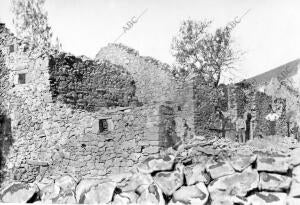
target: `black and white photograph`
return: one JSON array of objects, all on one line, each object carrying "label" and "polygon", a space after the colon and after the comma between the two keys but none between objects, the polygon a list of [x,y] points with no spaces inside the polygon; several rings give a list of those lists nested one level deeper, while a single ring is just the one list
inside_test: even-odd
[{"label": "black and white photograph", "polygon": [[162,205],[300,205],[300,0],[0,0],[0,203],[21,204],[28,203],[45,204]]}]

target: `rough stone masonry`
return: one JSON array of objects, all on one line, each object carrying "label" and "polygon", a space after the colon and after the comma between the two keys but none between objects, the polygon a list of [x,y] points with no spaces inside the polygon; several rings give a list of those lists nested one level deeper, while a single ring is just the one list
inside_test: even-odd
[{"label": "rough stone masonry", "polygon": [[[114,64],[106,60],[93,61],[84,57],[77,57],[64,53],[43,54],[30,47],[27,43],[16,38],[2,23],[0,29],[1,51],[1,80],[3,88],[1,92],[1,111],[2,119],[1,126],[8,125],[5,132],[8,137],[3,138],[2,148],[7,145],[2,154],[1,163],[2,177],[6,180],[16,180],[26,182],[32,182],[43,177],[66,173],[70,173],[77,177],[106,175],[110,173],[116,173],[130,169],[148,155],[158,153],[162,149],[172,146],[178,142],[180,138],[193,128],[193,100],[187,100],[193,97],[192,87],[187,85],[182,80],[174,78],[168,70],[161,71],[166,77],[159,80],[143,72],[153,65],[157,68],[156,64],[146,62],[143,68],[141,64],[142,75],[137,76],[125,67]],[[151,82],[156,79],[152,87],[144,87],[139,83]],[[161,83],[166,80],[173,84],[164,87]],[[168,99],[161,99],[162,96],[169,96]],[[150,73],[155,73],[153,69]]]}]

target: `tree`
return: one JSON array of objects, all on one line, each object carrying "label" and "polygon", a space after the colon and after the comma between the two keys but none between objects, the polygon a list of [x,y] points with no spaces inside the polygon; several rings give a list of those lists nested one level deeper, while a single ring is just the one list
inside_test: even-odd
[{"label": "tree", "polygon": [[223,28],[218,28],[215,32],[211,33],[208,30],[212,22],[213,21],[203,21],[185,20],[181,25],[178,35],[173,38],[171,49],[178,65],[181,70],[185,70],[189,71],[180,73],[193,73],[201,77],[204,82],[208,85],[211,85],[214,89],[219,85],[221,76],[223,72],[234,68],[235,61],[239,58],[239,53],[233,49],[233,42],[231,34],[233,29],[239,21],[234,20]]},{"label": "tree", "polygon": [[19,38],[24,39],[30,43],[33,48],[39,48],[44,51],[48,51],[50,47],[58,49],[62,46],[56,38],[56,45],[53,45],[52,40],[52,35],[51,28],[48,22],[48,15],[44,8],[45,0],[12,0],[12,11],[14,15],[13,22],[15,26],[17,35]]}]

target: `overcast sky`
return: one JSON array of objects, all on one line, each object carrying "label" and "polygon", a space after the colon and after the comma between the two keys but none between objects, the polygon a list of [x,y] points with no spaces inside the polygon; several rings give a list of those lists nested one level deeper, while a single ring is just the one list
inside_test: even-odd
[{"label": "overcast sky", "polygon": [[[50,24],[62,43],[64,50],[79,55],[85,55],[94,58],[99,49],[114,41],[123,31],[125,25],[133,16],[138,17],[146,8],[147,10],[134,26],[121,37],[118,42],[122,43],[139,51],[141,55],[151,56],[167,63],[172,64],[174,60],[170,52],[170,46],[172,38],[177,33],[182,20],[189,18],[197,20],[212,19],[215,27],[223,25],[251,9],[234,31],[234,37],[237,47],[246,52],[238,66],[239,72],[235,73],[241,78],[246,78],[266,71],[300,57],[300,0],[294,0],[172,0],[47,0],[46,3]],[[0,0],[0,18],[11,28],[10,0]]]}]

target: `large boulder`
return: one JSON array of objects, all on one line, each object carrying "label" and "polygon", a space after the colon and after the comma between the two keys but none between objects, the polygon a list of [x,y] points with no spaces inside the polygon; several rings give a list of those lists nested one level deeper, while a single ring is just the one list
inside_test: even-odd
[{"label": "large boulder", "polygon": [[130,177],[125,179],[117,184],[117,187],[123,191],[121,192],[130,192],[132,191],[137,193],[140,194],[151,184],[153,183],[153,180],[150,174],[146,174],[138,172],[136,172]]},{"label": "large boulder", "polygon": [[200,182],[205,182],[203,183],[208,184],[210,181],[210,176],[206,173],[205,166],[204,164],[197,164],[193,166],[185,166],[184,169],[184,173],[187,185],[193,185]]},{"label": "large boulder", "polygon": [[169,196],[171,196],[177,189],[183,185],[184,176],[183,175],[183,165],[179,164],[177,164],[175,170],[171,172],[160,172],[155,175],[154,180],[155,182],[160,188],[163,192],[165,194]]},{"label": "large boulder", "polygon": [[208,173],[209,173],[212,178],[212,179],[216,179],[221,177],[224,176],[234,174],[235,172],[234,170],[228,161],[224,160],[220,160],[216,161],[211,160],[207,162],[206,169]]},{"label": "large boulder", "polygon": [[223,192],[223,194],[227,195],[246,196],[247,193],[252,190],[257,188],[258,187],[259,179],[259,175],[257,171],[252,169],[249,166],[249,168],[245,170],[241,173],[234,173],[236,174],[221,177],[213,181],[209,184],[208,189],[210,193],[219,192]]},{"label": "large boulder", "polygon": [[295,166],[297,167],[294,167],[292,171],[292,175],[293,179],[300,183],[300,166]]},{"label": "large boulder", "polygon": [[165,201],[161,190],[156,184],[150,184],[147,189],[145,189],[137,200],[137,204],[143,204],[160,205],[165,205]]},{"label": "large boulder", "polygon": [[77,183],[77,182],[74,178],[69,175],[65,175],[60,177],[55,180],[55,184],[60,187],[62,191],[75,191]]},{"label": "large boulder", "polygon": [[55,199],[59,198],[61,190],[59,186],[53,183],[49,184],[43,187],[40,191],[40,197],[42,202],[45,203],[50,203],[51,205]]},{"label": "large boulder", "polygon": [[294,197],[300,198],[300,182],[297,181],[293,179],[291,185],[290,189],[289,196]]},{"label": "large boulder", "polygon": [[103,180],[98,178],[85,178],[81,180],[77,186],[76,189],[75,194],[76,192],[76,197],[78,204],[81,201],[83,201],[84,194],[87,192],[93,187],[103,182]]},{"label": "large boulder", "polygon": [[289,167],[289,158],[285,157],[280,157],[269,155],[270,156],[258,155],[257,160],[257,170],[260,171],[272,172],[283,173],[287,173],[287,171]]},{"label": "large boulder", "polygon": [[283,205],[287,204],[287,195],[286,193],[272,192],[258,192],[248,197],[247,198],[250,204],[257,205]]},{"label": "large boulder", "polygon": [[171,170],[173,166],[175,157],[172,155],[166,155],[162,157],[149,157],[141,163],[138,166],[138,170],[142,173],[150,174],[156,171],[164,171]]},{"label": "large boulder", "polygon": [[190,186],[183,186],[175,192],[174,193],[171,202],[169,202],[169,204],[174,205],[182,205],[186,204],[195,205],[203,205],[207,203],[209,196],[209,195],[208,191],[204,183],[201,182],[197,184]]},{"label": "large boulder", "polygon": [[25,203],[29,201],[37,194],[39,190],[37,186],[38,185],[32,184],[17,183],[13,183],[9,185],[2,190],[1,189],[0,196],[1,202],[8,203]]},{"label": "large boulder", "polygon": [[112,205],[123,205],[136,204],[137,202],[137,198],[138,200],[139,195],[134,192],[123,192],[119,193],[115,195],[113,200]]},{"label": "large boulder", "polygon": [[288,197],[287,200],[287,204],[290,205],[299,205],[300,203],[300,198],[298,198]]},{"label": "large boulder", "polygon": [[106,177],[106,179],[110,179],[108,180],[118,183],[122,183],[123,181],[127,181],[129,179],[133,176],[134,172],[121,172],[123,173],[112,174]]},{"label": "large boulder", "polygon": [[61,192],[57,198],[52,199],[52,203],[57,204],[76,204],[77,202],[75,197],[75,193],[74,192],[69,190],[70,191],[65,191]]},{"label": "large boulder", "polygon": [[116,186],[115,182],[104,182],[90,188],[89,191],[88,191],[82,195],[79,201],[79,203],[90,204],[106,204],[111,202],[113,197],[113,196]]},{"label": "large boulder", "polygon": [[292,181],[290,177],[277,174],[268,173],[264,172],[261,172],[260,175],[259,188],[260,190],[271,191],[284,191],[289,189]]},{"label": "large boulder", "polygon": [[257,156],[255,155],[244,155],[238,154],[240,155],[236,155],[230,158],[230,163],[233,168],[237,171],[240,172],[244,170],[248,167],[256,160]]},{"label": "large boulder", "polygon": [[44,177],[41,181],[36,182],[35,184],[38,186],[39,190],[40,190],[44,189],[42,188],[50,184],[54,183],[54,180]]},{"label": "large boulder", "polygon": [[300,154],[300,148],[295,148],[297,149],[293,149],[291,152],[290,160],[290,164],[293,166],[297,166],[300,165],[300,156],[299,158]]},{"label": "large boulder", "polygon": [[215,192],[215,194],[214,192],[212,197],[211,195],[211,201],[210,205],[250,205],[246,197],[235,196],[229,195],[224,194],[224,192]]},{"label": "large boulder", "polygon": [[69,175],[65,175],[58,178],[53,182],[47,185],[42,185],[41,188],[42,186],[40,193],[41,202],[50,204],[54,203],[58,204],[73,203],[73,204],[77,202],[76,200],[75,193],[77,182],[74,178]]}]

